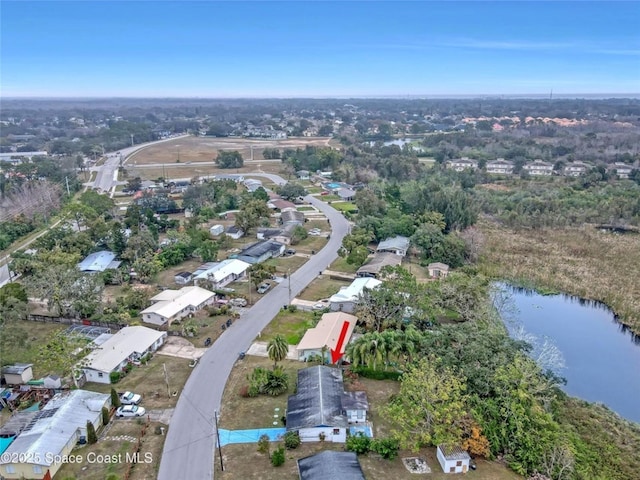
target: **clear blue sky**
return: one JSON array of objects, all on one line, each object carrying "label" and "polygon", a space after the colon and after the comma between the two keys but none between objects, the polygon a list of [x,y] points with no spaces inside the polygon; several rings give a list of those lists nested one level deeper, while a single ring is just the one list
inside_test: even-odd
[{"label": "clear blue sky", "polygon": [[640,2],[246,2],[129,2],[52,1],[36,2],[3,0],[0,4],[1,39],[0,54],[2,96],[102,96],[253,97],[508,94],[585,93],[640,93]]}]

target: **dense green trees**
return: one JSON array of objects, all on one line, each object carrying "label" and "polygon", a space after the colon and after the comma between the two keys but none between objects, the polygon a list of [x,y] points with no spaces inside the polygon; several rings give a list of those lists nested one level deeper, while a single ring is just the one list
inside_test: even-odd
[{"label": "dense green trees", "polygon": [[283,198],[287,200],[292,201],[298,198],[306,195],[306,191],[304,187],[297,183],[293,182],[289,182],[284,185],[277,188],[276,190],[279,195]]},{"label": "dense green trees", "polygon": [[221,168],[226,169],[241,168],[244,164],[244,160],[240,152],[236,151],[219,151],[216,160],[217,165]]}]

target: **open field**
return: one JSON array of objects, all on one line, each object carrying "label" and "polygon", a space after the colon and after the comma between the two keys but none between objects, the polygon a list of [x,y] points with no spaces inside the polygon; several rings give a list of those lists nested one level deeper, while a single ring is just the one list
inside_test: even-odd
[{"label": "open field", "polygon": [[278,140],[264,139],[201,137],[192,136],[150,146],[141,150],[129,157],[127,164],[175,163],[179,159],[180,163],[193,162],[209,162],[214,160],[219,150],[238,150],[246,161],[251,160],[251,152],[253,148],[253,160],[264,160],[262,153],[265,148],[289,149],[302,148],[308,145],[328,147],[330,138],[316,137],[298,137]]},{"label": "open field", "polygon": [[509,280],[519,285],[545,291],[559,291],[586,299],[599,301],[611,307],[622,323],[629,325],[636,334],[640,334],[640,284],[637,280],[640,276],[640,235],[634,234],[620,235],[600,232],[592,226],[572,229],[559,229],[539,231],[531,230],[516,232],[485,221],[480,227],[486,238],[484,251],[480,265],[481,271],[493,277]]},{"label": "open field", "polygon": [[[246,378],[256,366],[270,367],[271,363],[267,358],[248,357],[237,363],[229,379],[223,398],[221,427],[234,429],[274,427],[273,421],[280,421],[272,415],[279,415],[286,407],[287,394],[277,397],[260,396],[255,398],[242,398],[238,393],[241,387],[247,383]],[[298,476],[296,460],[326,450],[344,451],[344,445],[327,442],[304,443],[295,450],[286,451],[286,460],[283,466],[276,468],[272,466],[267,456],[258,452],[256,444],[228,445],[222,448],[225,471],[221,472],[217,461],[215,465],[217,478],[228,479],[271,479],[275,480],[286,479],[296,480]],[[422,477],[430,479],[443,480],[451,478],[441,471],[433,448],[426,448],[415,454],[408,452],[400,452],[400,457],[392,461],[386,461],[372,454],[358,457],[365,476],[369,480],[406,479],[414,479],[420,477],[407,471],[401,461],[401,457],[419,456],[425,458],[434,472]],[[398,391],[399,384],[391,380],[381,381],[359,378],[355,382],[344,385],[347,390],[363,390],[367,392],[374,426],[374,436],[378,437],[387,436],[388,428],[377,413],[377,409],[388,401],[389,397]],[[499,463],[477,460],[478,470],[467,473],[464,477],[479,480],[513,480],[521,478]],[[300,362],[286,361],[282,364],[293,379],[297,369],[308,366]],[[278,447],[279,442],[271,444],[271,451]],[[288,394],[294,393],[291,385]]]},{"label": "open field", "polygon": [[[55,478],[91,480],[103,480],[111,475],[116,475],[112,478],[123,478],[131,464],[127,455],[131,455],[134,451],[136,442],[128,439],[122,440],[116,437],[125,436],[132,439],[141,438],[140,461],[132,467],[129,479],[134,480],[151,480],[156,478],[165,437],[164,435],[156,434],[156,430],[161,424],[152,422],[145,426],[145,421],[114,419],[99,433],[100,437],[97,444],[80,446],[72,452],[72,455],[81,455],[85,461],[81,463],[65,463],[57,474]],[[111,463],[98,461],[102,455],[115,456],[118,461]],[[88,455],[95,455],[96,461],[90,462],[86,460]]]},{"label": "open field", "polygon": [[358,265],[354,264],[348,264],[345,258],[339,257],[330,265],[329,270],[340,272],[355,274],[359,267]]}]

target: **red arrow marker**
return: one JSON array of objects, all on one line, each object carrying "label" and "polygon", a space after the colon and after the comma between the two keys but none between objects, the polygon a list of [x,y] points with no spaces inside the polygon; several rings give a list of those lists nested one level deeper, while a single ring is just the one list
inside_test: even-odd
[{"label": "red arrow marker", "polygon": [[332,363],[335,364],[342,357],[343,353],[341,353],[345,338],[349,328],[349,322],[344,320],[341,332],[337,343],[336,350],[331,349],[331,353]]}]

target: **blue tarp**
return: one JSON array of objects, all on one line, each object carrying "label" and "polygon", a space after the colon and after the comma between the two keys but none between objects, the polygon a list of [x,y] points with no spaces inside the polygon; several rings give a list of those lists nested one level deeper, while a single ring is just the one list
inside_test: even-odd
[{"label": "blue tarp", "polygon": [[259,439],[262,435],[267,435],[271,441],[276,441],[281,439],[286,432],[286,428],[265,428],[261,429],[233,430],[219,429],[220,445],[224,446],[228,444],[253,443],[257,443]]}]

